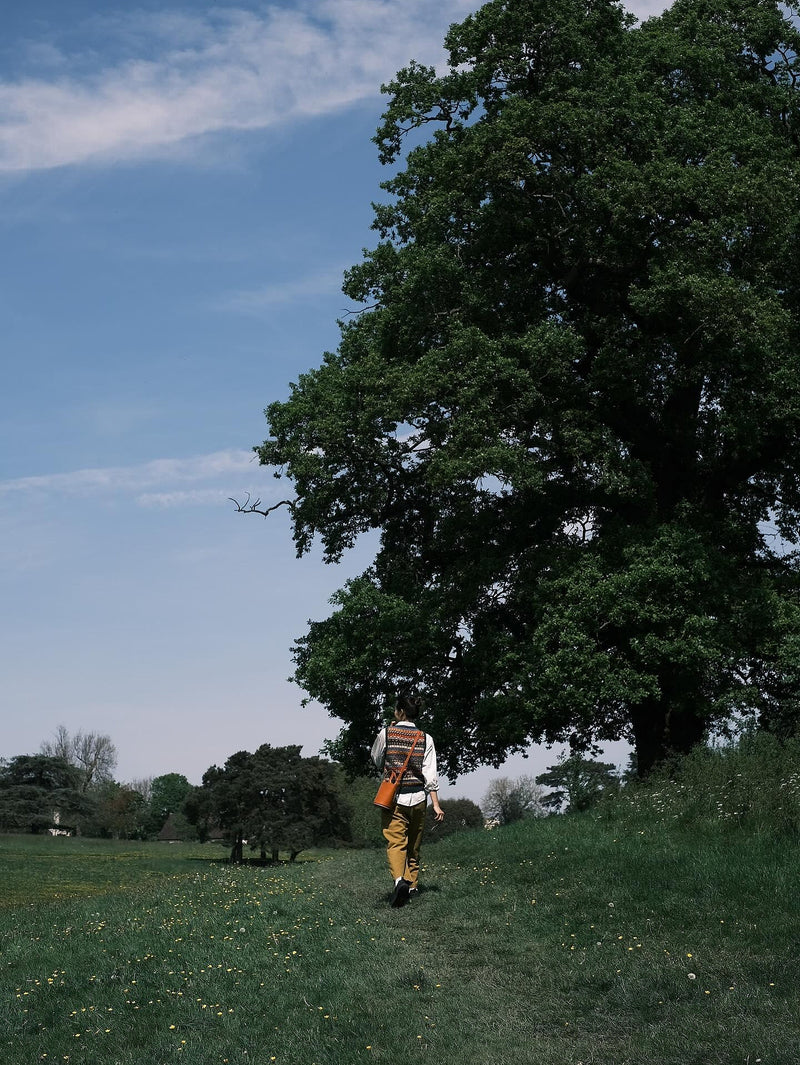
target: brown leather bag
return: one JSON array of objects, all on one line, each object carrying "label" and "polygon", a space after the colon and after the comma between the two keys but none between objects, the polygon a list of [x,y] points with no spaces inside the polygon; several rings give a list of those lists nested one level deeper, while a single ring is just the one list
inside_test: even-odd
[{"label": "brown leather bag", "polygon": [[401,782],[419,738],[424,733],[418,732],[402,768],[390,771],[388,778],[382,781],[375,796],[374,805],[386,810],[392,810],[396,803],[397,795]]}]

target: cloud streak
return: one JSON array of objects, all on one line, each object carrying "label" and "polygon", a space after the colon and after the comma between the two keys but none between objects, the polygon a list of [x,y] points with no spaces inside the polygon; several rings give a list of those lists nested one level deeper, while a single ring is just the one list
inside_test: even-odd
[{"label": "cloud streak", "polygon": [[224,489],[196,489],[191,491],[179,490],[167,492],[152,492],[144,493],[137,497],[137,503],[145,507],[160,509],[166,509],[174,507],[201,506],[223,503],[231,498]]},{"label": "cloud streak", "polygon": [[[84,54],[61,52],[50,43],[28,45],[28,58],[40,73],[0,83],[0,173],[19,173],[87,163],[104,164],[166,155],[200,143],[212,134],[261,130],[284,123],[331,113],[376,95],[379,86],[412,58],[428,64],[439,65],[443,59],[442,38],[448,26],[476,8],[472,0],[311,0],[292,8],[207,10],[195,15],[173,12],[104,20],[106,55],[122,43],[128,57],[94,68]],[[659,13],[665,6],[661,0],[640,0],[629,6],[640,18]]]},{"label": "cloud streak", "polygon": [[107,33],[125,34],[140,53],[99,69],[87,69],[85,57],[64,55],[55,75],[52,51],[44,73],[0,83],[0,171],[9,173],[158,156],[216,132],[258,130],[299,119],[325,115],[375,95],[379,86],[413,57],[427,63],[441,62],[443,33],[449,23],[465,15],[474,5],[466,0],[318,0],[289,10],[273,6],[255,11],[231,10],[174,18],[158,15],[108,24]]},{"label": "cloud streak", "polygon": [[219,309],[246,312],[257,313],[265,309],[288,304],[314,297],[341,293],[345,270],[345,265],[312,274],[303,277],[266,284],[258,288],[233,292],[223,298],[219,304]]},{"label": "cloud streak", "polygon": [[33,476],[0,482],[0,499],[32,494],[74,497],[115,494],[135,495],[140,504],[152,506],[166,506],[215,502],[225,498],[230,489],[223,487],[213,488],[187,489],[187,485],[212,482],[228,482],[233,475],[239,478],[246,473],[252,478],[258,469],[253,453],[245,450],[227,450],[186,459],[161,459],[133,466],[83,469],[71,472]]}]

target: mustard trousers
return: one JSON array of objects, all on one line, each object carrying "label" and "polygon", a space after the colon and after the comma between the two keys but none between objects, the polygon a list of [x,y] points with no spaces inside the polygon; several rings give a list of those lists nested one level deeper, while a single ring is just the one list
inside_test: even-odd
[{"label": "mustard trousers", "polygon": [[410,807],[397,804],[392,811],[381,810],[383,836],[387,842],[387,856],[392,878],[396,881],[399,876],[410,882],[413,888],[418,887],[419,867],[419,856],[424,827],[427,802],[423,802]]}]

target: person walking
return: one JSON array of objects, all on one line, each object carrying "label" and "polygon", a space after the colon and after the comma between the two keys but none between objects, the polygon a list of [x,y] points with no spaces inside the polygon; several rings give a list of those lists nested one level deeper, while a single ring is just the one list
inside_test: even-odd
[{"label": "person walking", "polygon": [[436,822],[442,822],[444,815],[438,796],[438,777],[435,745],[432,738],[417,728],[413,720],[421,707],[421,699],[409,694],[401,694],[397,699],[392,722],[377,735],[371,750],[371,757],[377,768],[383,772],[383,779],[388,779],[392,770],[401,770],[411,752],[393,810],[381,810],[382,830],[387,843],[387,858],[394,884],[391,897],[392,907],[400,907],[419,893],[419,856],[424,827],[428,795],[431,800]]}]

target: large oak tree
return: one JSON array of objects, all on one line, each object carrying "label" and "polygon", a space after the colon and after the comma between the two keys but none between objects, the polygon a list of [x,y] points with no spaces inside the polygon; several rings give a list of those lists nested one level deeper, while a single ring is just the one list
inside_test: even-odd
[{"label": "large oak tree", "polygon": [[332,616],[314,623],[296,645],[296,680],[345,724],[335,754],[356,764],[378,725],[380,705],[399,684],[414,684],[428,693],[429,719],[447,772],[458,773],[538,741],[569,740],[576,749],[623,736],[635,743],[640,773],[701,740],[707,729],[745,708],[784,721],[797,696],[798,617],[796,541],[800,503],[798,432],[800,423],[800,117],[797,6],[765,0],[679,0],[663,15],[640,24],[611,0],[495,0],[449,32],[446,74],[411,63],[388,88],[391,99],[376,138],[383,162],[396,166],[374,215],[380,243],[346,277],[345,292],[363,308],[343,322],[340,347],[267,410],[270,437],[258,450],[261,461],[295,483],[291,509],[298,554],[320,539],[327,560],[336,561],[364,532],[380,531],[375,564],[336,594]]}]

